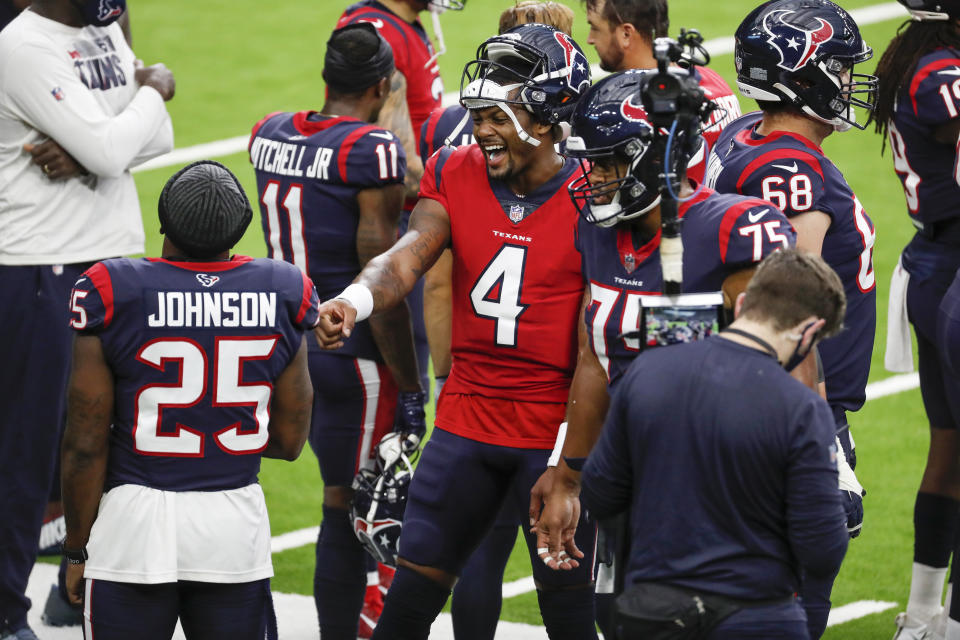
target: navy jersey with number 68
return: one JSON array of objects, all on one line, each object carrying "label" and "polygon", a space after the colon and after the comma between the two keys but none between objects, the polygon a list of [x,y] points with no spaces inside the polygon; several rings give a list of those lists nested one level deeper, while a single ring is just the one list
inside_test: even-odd
[{"label": "navy jersey with number 68", "polygon": [[111,432],[106,488],[133,483],[166,491],[211,491],[241,488],[257,481],[261,453],[267,445],[273,383],[292,361],[307,330],[317,324],[319,300],[311,280],[293,266],[279,261],[235,256],[228,261],[186,262],[158,259],[112,259],[93,265],[77,282],[71,295],[72,326],[77,332],[99,335],[105,358],[114,375],[114,420]]},{"label": "navy jersey with number 68", "polygon": [[[403,182],[406,171],[406,155],[398,139],[387,130],[350,117],[331,117],[308,111],[270,114],[254,126],[249,145],[250,158],[255,170],[262,224],[270,257],[293,263],[312,278],[322,299],[332,298],[352,282],[361,269],[356,247],[357,229],[360,215],[357,195],[360,190],[380,188]],[[341,350],[340,354],[380,361],[380,356],[367,323],[362,321]]]},{"label": "navy jersey with number 68", "polygon": [[726,128],[719,138],[708,165],[707,184],[722,192],[748,195],[772,202],[791,217],[814,211],[826,213],[831,221],[822,243],[821,256],[837,273],[844,285],[847,301],[843,333],[820,343],[819,350],[823,362],[828,403],[855,412],[864,402],[876,326],[876,291],[872,257],[876,234],[874,225],[840,171],[824,154],[819,146],[798,134],[780,131],[763,136],[755,132],[763,113],[754,112],[735,121]]},{"label": "navy jersey with number 68", "polygon": [[[616,384],[640,350],[640,337],[622,337],[639,329],[639,295],[661,295],[662,277],[659,255],[660,233],[641,247],[635,248],[630,228],[602,228],[581,218],[578,223],[576,244],[582,255],[582,269],[591,300],[586,310],[585,320],[592,350],[607,373],[611,386]],[[720,194],[704,187],[694,198],[679,205],[678,213],[682,219],[683,267],[683,293],[701,293],[719,291],[728,276],[753,266],[775,250],[795,246],[796,233],[784,214],[768,202],[730,194]]]}]

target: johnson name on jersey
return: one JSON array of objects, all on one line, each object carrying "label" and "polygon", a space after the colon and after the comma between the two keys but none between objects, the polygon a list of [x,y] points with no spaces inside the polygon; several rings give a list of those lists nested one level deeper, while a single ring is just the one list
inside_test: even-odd
[{"label": "johnson name on jersey", "polygon": [[841,173],[816,144],[797,134],[778,131],[764,137],[755,132],[763,114],[756,112],[742,117],[727,127],[721,135],[711,155],[706,183],[721,192],[749,195],[772,202],[789,217],[815,211],[823,212],[832,220],[824,238],[821,253],[824,259],[841,277],[847,297],[847,312],[844,320],[845,330],[839,335],[824,341],[819,347],[825,370],[828,401],[849,410],[858,410],[864,401],[876,324],[876,303],[875,280],[872,257],[876,234],[874,225]]},{"label": "johnson name on jersey", "polygon": [[210,491],[239,488],[256,482],[260,464],[259,454],[267,445],[273,381],[286,369],[300,347],[305,331],[317,324],[319,299],[310,279],[293,266],[279,261],[235,256],[227,261],[191,262],[160,259],[112,259],[92,266],[77,282],[71,295],[72,327],[80,333],[98,335],[115,377],[115,414],[110,436],[110,462],[105,487],[133,484],[168,491]]},{"label": "johnson name on jersey", "polygon": [[[517,196],[501,181],[489,179],[481,150],[476,144],[455,149],[443,148],[428,161],[419,196],[440,202],[450,215],[451,247],[454,255],[452,281],[452,345],[453,367],[443,395],[468,394],[526,402],[565,403],[576,360],[576,323],[583,290],[579,255],[573,243],[577,213],[568,196],[567,185],[573,180],[577,164],[571,160],[539,189],[523,197]],[[540,426],[542,433],[528,435],[552,442],[557,424]],[[438,424],[443,424],[444,400],[438,409]]]},{"label": "johnson name on jersey", "polygon": [[959,216],[956,204],[960,199],[960,144],[943,144],[935,141],[934,134],[938,127],[960,116],[960,55],[950,49],[938,49],[920,58],[910,85],[900,93],[893,118],[888,131],[890,147],[894,158],[894,168],[902,183],[909,215],[917,227]]},{"label": "johnson name on jersey", "polygon": [[[262,225],[269,257],[293,263],[312,278],[322,299],[332,298],[350,284],[361,268],[356,249],[356,236],[359,219],[357,192],[402,183],[406,172],[406,155],[398,139],[389,131],[353,118],[323,116],[313,111],[269,114],[253,128],[249,146],[250,159],[255,170]],[[360,323],[358,330],[344,348],[344,353],[363,358],[380,360],[367,323]]]},{"label": "johnson name on jersey", "polygon": [[424,122],[432,110],[440,106],[444,89],[433,47],[419,19],[411,24],[402,19],[376,0],[363,0],[348,7],[337,23],[336,28],[359,22],[367,22],[376,27],[381,36],[391,45],[397,70],[405,77],[407,85],[406,94],[414,135],[418,135]]},{"label": "johnson name on jersey", "polygon": [[[577,228],[577,246],[582,256],[583,275],[591,300],[584,313],[591,347],[607,374],[611,386],[615,385],[641,349],[640,337],[624,337],[639,329],[640,310],[639,295],[661,295],[663,283],[659,255],[660,233],[640,247],[636,247],[629,226],[602,228],[581,218]],[[728,276],[751,267],[776,250],[795,246],[796,236],[794,229],[782,212],[768,202],[732,194],[719,194],[705,187],[693,198],[680,204],[678,212],[683,221],[681,236],[684,250],[683,273],[683,290],[686,294],[719,291]]]}]

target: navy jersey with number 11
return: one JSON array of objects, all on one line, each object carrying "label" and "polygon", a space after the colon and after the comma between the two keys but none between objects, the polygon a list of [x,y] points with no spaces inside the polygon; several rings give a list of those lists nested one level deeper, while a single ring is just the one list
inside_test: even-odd
[{"label": "navy jersey with number 11", "polygon": [[790,218],[809,212],[821,211],[830,217],[830,225],[823,240],[821,255],[843,281],[847,300],[847,309],[841,334],[821,342],[819,349],[823,362],[828,403],[853,411],[858,410],[864,402],[876,327],[876,302],[875,279],[872,258],[875,235],[874,225],[840,171],[825,155],[819,146],[795,133],[776,131],[764,136],[756,133],[763,114],[755,111],[728,125],[718,140],[708,165],[707,184],[722,192],[749,195],[773,202]]},{"label": "navy jersey with number 11", "polygon": [[[352,282],[361,269],[356,244],[360,212],[357,197],[358,192],[402,183],[406,172],[406,157],[402,146],[394,135],[387,130],[350,117],[331,117],[309,111],[270,114],[254,126],[248,151],[256,174],[261,217],[269,257],[293,263],[312,278],[322,299],[333,298]],[[379,361],[380,357],[367,322],[361,322],[340,354]]]}]

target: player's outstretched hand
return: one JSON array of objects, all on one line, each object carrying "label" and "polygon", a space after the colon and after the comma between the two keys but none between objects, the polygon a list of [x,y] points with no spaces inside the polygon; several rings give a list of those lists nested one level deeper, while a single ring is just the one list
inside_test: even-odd
[{"label": "player's outstretched hand", "polygon": [[47,140],[39,144],[24,144],[23,149],[32,156],[32,162],[37,165],[47,178],[51,180],[63,180],[87,173],[85,169],[65,150],[56,142],[52,140]]},{"label": "player's outstretched hand", "polygon": [[570,570],[578,567],[584,554],[576,545],[575,536],[580,513],[579,490],[557,477],[559,472],[554,468],[548,468],[536,483],[531,491],[531,497],[529,514],[531,526],[530,531],[536,534],[538,555],[547,567],[556,570]]},{"label": "player's outstretched hand", "polygon": [[142,86],[148,86],[153,88],[158,91],[165,102],[171,100],[175,93],[175,82],[173,74],[163,63],[158,63],[147,67],[135,68],[135,80]]},{"label": "player's outstretched hand", "polygon": [[69,603],[76,606],[82,604],[84,588],[84,564],[77,564],[67,563],[66,569],[65,584]]},{"label": "player's outstretched hand", "polygon": [[334,350],[343,346],[343,340],[349,337],[354,327],[357,311],[349,302],[339,298],[334,298],[321,304],[318,310],[320,320],[314,331],[317,342],[324,350]]}]

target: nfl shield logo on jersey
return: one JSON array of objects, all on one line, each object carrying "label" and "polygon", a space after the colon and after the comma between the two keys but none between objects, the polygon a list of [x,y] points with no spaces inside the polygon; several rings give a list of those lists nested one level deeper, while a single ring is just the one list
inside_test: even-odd
[{"label": "nfl shield logo on jersey", "polygon": [[510,208],[509,213],[509,217],[512,222],[517,223],[522,220],[525,214],[525,210],[523,206],[518,204],[513,204]]},{"label": "nfl shield logo on jersey", "polygon": [[212,276],[204,273],[200,273],[196,275],[197,280],[205,287],[209,288],[215,284],[220,280],[220,276]]}]

